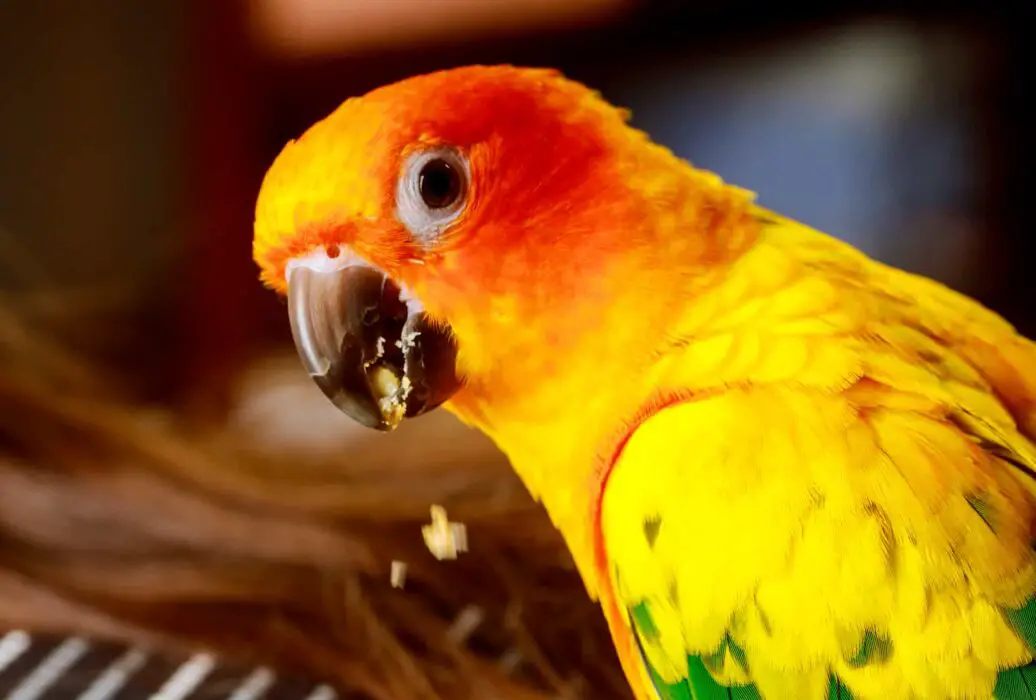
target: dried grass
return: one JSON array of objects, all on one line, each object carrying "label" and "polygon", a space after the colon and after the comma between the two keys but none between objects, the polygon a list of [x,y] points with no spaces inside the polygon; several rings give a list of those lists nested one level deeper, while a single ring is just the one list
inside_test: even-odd
[{"label": "dried grass", "polygon": [[[390,436],[347,433],[346,448],[329,450],[269,445],[269,431],[253,418],[236,428],[188,429],[186,416],[164,416],[112,394],[103,376],[29,330],[0,308],[0,625],[43,631],[77,632],[180,648],[209,648],[228,658],[305,673],[347,692],[378,699],[489,698],[508,700],[566,697],[628,698],[598,607],[589,601],[557,533],[496,452],[482,437],[461,427],[444,415],[427,417]],[[446,506],[452,519],[467,524],[470,551],[454,561],[437,562],[426,549],[420,532],[433,502]],[[391,586],[392,561],[406,562],[406,587]]]}]

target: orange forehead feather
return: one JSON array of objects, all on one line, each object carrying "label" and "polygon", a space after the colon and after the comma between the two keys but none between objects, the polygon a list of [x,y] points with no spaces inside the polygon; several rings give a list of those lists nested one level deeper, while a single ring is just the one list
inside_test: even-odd
[{"label": "orange forehead feather", "polygon": [[357,220],[373,222],[381,220],[392,204],[386,198],[383,184],[390,176],[394,163],[379,151],[380,133],[383,129],[385,112],[382,105],[361,99],[351,99],[342,104],[334,113],[312,127],[297,140],[288,143],[266,173],[257,201],[252,253],[262,269],[264,282],[280,288],[285,260],[315,246],[334,242],[334,222],[344,225]]}]

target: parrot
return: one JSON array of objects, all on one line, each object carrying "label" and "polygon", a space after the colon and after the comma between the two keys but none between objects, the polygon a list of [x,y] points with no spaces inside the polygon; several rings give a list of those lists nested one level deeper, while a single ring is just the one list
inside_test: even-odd
[{"label": "parrot", "polygon": [[599,604],[632,694],[638,700],[1018,700],[1036,696],[1036,344],[994,311],[939,282],[880,262],[848,243],[764,207],[755,194],[693,165],[633,126],[630,112],[555,68],[468,64],[409,77],[350,98],[285,145],[267,169],[256,198],[252,250],[260,282],[283,299],[300,362],[329,401],[362,426],[384,432],[441,407],[494,441],[559,532],[591,599]]}]

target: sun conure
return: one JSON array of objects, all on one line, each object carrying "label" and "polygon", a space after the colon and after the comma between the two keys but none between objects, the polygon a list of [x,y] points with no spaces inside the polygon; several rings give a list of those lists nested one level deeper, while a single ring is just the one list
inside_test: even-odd
[{"label": "sun conure", "polygon": [[360,423],[383,431],[440,405],[493,438],[563,534],[591,595],[601,604],[636,698],[932,700],[1036,698],[1036,552],[1036,346],[991,311],[940,284],[878,263],[843,242],[756,205],[751,194],[687,163],[627,124],[627,113],[553,70],[475,66],[411,78],[347,101],[283,150],[270,168],[258,196],[253,253],[265,284],[286,296],[293,334],[305,367],[331,400]]}]

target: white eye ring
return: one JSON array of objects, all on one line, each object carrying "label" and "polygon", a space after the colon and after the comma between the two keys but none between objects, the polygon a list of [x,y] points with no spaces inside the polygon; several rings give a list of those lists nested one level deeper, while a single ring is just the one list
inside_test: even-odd
[{"label": "white eye ring", "polygon": [[418,241],[427,244],[431,243],[449,227],[464,210],[469,190],[470,170],[468,161],[458,149],[447,146],[439,146],[413,154],[404,161],[396,189],[396,216]]}]

